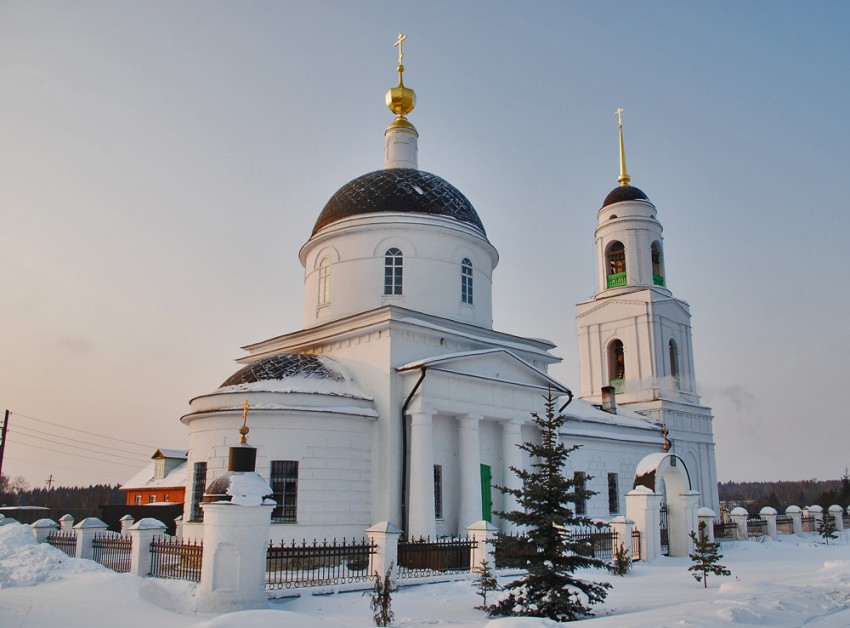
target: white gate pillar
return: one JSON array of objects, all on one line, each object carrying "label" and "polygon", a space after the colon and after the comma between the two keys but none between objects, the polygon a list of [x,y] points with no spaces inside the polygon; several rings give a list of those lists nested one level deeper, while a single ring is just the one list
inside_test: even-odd
[{"label": "white gate pillar", "polygon": [[786,508],[786,513],[792,520],[792,528],[793,534],[798,535],[802,534],[802,510],[797,505],[791,505]]},{"label": "white gate pillar", "polygon": [[436,537],[433,457],[433,435],[432,414],[423,412],[411,413],[410,473],[408,529],[404,531],[410,539],[417,537]]},{"label": "white gate pillar", "polygon": [[613,541],[612,546],[612,555],[616,561],[621,545],[631,560],[634,555],[632,544],[632,533],[635,523],[633,520],[623,516],[616,516],[606,523],[616,533],[616,537]]},{"label": "white gate pillar", "polygon": [[137,576],[146,577],[150,575],[152,558],[150,545],[156,536],[164,536],[167,526],[162,522],[153,518],[143,518],[129,527],[128,532],[131,538],[131,562],[130,573]]},{"label": "white gate pillar", "polygon": [[777,528],[776,524],[777,512],[774,508],[767,506],[761,509],[759,513],[760,517],[766,521],[767,535],[774,539],[777,535]]},{"label": "white gate pillar", "polygon": [[838,532],[844,529],[843,520],[843,508],[839,505],[835,504],[830,506],[828,511],[830,516],[833,516],[835,528]]},{"label": "white gate pillar", "polygon": [[93,549],[92,544],[95,535],[104,532],[108,529],[108,525],[97,517],[87,517],[74,526],[76,533],[76,558],[89,559],[93,559]]},{"label": "white gate pillar", "polygon": [[714,542],[715,538],[714,533],[714,522],[717,516],[715,512],[710,508],[706,507],[702,507],[697,510],[698,523],[697,534],[699,539],[699,527],[704,523],[705,525],[704,530],[704,534],[709,542]]},{"label": "white gate pillar", "polygon": [[741,507],[735,507],[730,513],[730,517],[737,527],[737,540],[742,541],[747,540],[748,536],[747,520],[749,516],[747,510]]},{"label": "white gate pillar", "polygon": [[480,451],[480,421],[484,418],[477,415],[468,415],[459,418],[459,458],[460,474],[460,498],[459,519],[457,527],[458,533],[482,518],[482,495]]},{"label": "white gate pillar", "polygon": [[640,556],[642,561],[647,562],[654,560],[660,555],[660,510],[663,496],[643,486],[639,486],[626,494],[626,516],[635,522],[635,526],[640,532]]},{"label": "white gate pillar", "polygon": [[390,580],[394,587],[397,579],[398,569],[398,541],[402,531],[387,520],[376,524],[369,528],[365,532],[376,546],[375,553],[372,557],[370,566],[371,574],[383,579],[391,568]]}]

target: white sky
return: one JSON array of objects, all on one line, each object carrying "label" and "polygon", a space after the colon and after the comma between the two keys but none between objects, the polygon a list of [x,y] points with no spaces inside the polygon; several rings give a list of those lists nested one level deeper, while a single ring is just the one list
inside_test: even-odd
[{"label": "white sky", "polygon": [[[185,447],[184,427],[178,422],[191,397],[212,391],[235,370],[240,346],[301,327],[303,272],[297,256],[326,200],[346,181],[382,166],[383,131],[392,118],[382,99],[396,79],[394,38],[405,31],[406,83],[417,91],[418,106],[410,117],[420,131],[420,167],[445,177],[472,200],[502,258],[494,276],[494,326],[501,331],[552,339],[565,361],[551,372],[578,391],[575,305],[595,292],[594,233],[596,211],[618,176],[615,108],[623,106],[629,173],[657,206],[664,229],[668,286],[692,306],[696,371],[705,404],[713,406],[720,480],[836,478],[850,462],[841,398],[850,304],[841,259],[850,227],[846,200],[849,84],[846,78],[850,8],[846,3],[500,2],[61,2],[0,1],[0,405],[14,412],[3,471],[41,485],[50,473],[61,484],[126,481],[158,447]],[[109,459],[68,437],[134,452]],[[39,441],[45,436],[93,451]],[[85,431],[123,439],[128,443],[96,439]]]}]

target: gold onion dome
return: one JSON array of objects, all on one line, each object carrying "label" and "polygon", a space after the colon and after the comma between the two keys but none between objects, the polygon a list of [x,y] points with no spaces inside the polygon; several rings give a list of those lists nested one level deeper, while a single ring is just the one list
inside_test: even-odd
[{"label": "gold onion dome", "polygon": [[403,72],[404,72],[402,43],[407,37],[400,33],[397,40],[394,45],[399,48],[398,67],[399,82],[398,86],[389,89],[386,95],[386,103],[389,109],[397,116],[394,122],[390,125],[389,129],[396,128],[402,128],[409,129],[416,133],[414,125],[407,120],[406,116],[415,108],[416,100],[416,96],[414,90],[405,86],[403,82]]}]

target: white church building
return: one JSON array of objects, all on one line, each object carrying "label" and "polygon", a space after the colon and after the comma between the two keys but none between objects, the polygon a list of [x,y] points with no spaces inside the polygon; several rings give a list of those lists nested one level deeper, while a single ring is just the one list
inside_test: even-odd
[{"label": "white church building", "polygon": [[345,183],[327,202],[298,256],[304,269],[304,328],[246,346],[240,369],[213,391],[190,400],[191,411],[181,419],[188,429],[189,468],[183,531],[188,538],[203,535],[201,500],[207,483],[227,471],[228,448],[236,443],[246,399],[252,446],[258,447],[257,470],[271,485],[276,502],[271,527],[272,540],[361,536],[375,522],[390,521],[412,537],[462,534],[471,523],[484,519],[508,530],[495,512],[516,506],[492,485],[519,486],[509,468],[529,465],[517,444],[539,438],[529,413],[541,411],[548,390],[557,396],[566,418],[562,441],[583,446],[570,456],[568,472],[597,493],[575,510],[600,520],[626,514],[626,494],[639,485],[656,492],[672,505],[680,494],[700,495],[700,504],[717,510],[718,501],[711,412],[701,404],[696,388],[688,304],[674,297],[666,283],[662,231],[655,207],[642,191],[629,185],[621,143],[621,184],[610,193],[599,210],[595,236],[599,278],[597,295],[577,307],[581,373],[580,396],[548,374],[549,367],[560,361],[551,342],[492,329],[492,287],[499,254],[488,239],[482,219],[466,197],[442,177],[417,169],[417,130],[407,117],[415,106],[415,93],[404,85],[401,53],[398,85],[387,92],[387,104],[396,117],[385,131],[384,167]]}]

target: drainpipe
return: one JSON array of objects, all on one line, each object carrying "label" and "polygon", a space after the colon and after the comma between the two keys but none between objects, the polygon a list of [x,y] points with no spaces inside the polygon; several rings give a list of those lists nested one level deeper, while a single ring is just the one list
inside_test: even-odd
[{"label": "drainpipe", "polygon": [[426,366],[421,366],[421,374],[403,405],[401,412],[402,432],[402,461],[401,484],[401,509],[402,525],[404,533],[407,533],[408,526],[407,513],[407,471],[408,441],[406,423],[406,413],[413,397],[422,383],[426,375]]},{"label": "drainpipe", "polygon": [[566,402],[559,409],[559,414],[572,402],[573,398],[573,394],[568,388],[566,391],[568,398]]}]

